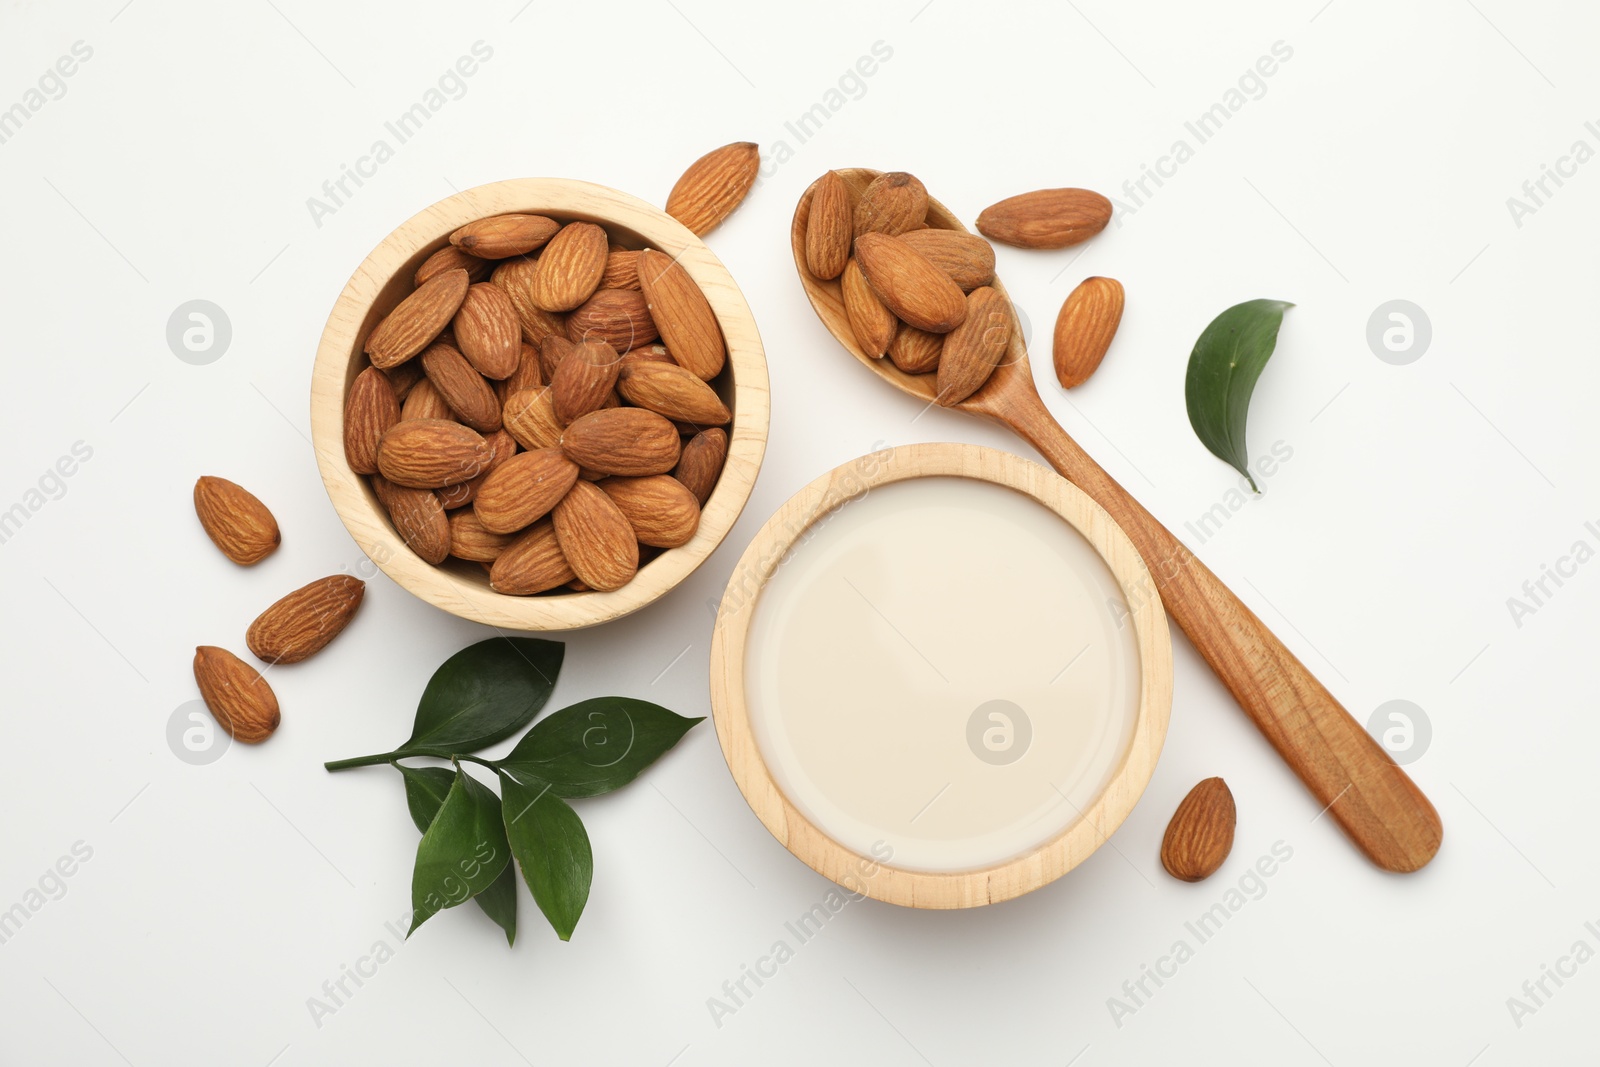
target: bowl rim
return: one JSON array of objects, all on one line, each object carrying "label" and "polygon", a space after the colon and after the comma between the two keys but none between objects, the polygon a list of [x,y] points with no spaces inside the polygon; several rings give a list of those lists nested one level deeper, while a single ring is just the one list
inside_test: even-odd
[{"label": "bowl rim", "polygon": [[[602,185],[565,178],[518,178],[465,189],[418,212],[389,233],[359,264],[333,306],[320,339],[314,365],[310,403],[313,446],[322,480],[337,514],[359,547],[388,577],[418,598],[458,617],[503,629],[539,632],[577,629],[610,621],[649,605],[683,581],[706,560],[728,534],[748,500],[763,458],[770,422],[769,380],[761,339],[750,307],[727,268],[693,232],[649,202]],[[350,470],[343,447],[345,392],[363,358],[361,348],[372,325],[369,313],[384,289],[403,268],[446,243],[449,234],[469,221],[507,213],[547,214],[562,221],[590,221],[625,230],[673,257],[702,289],[726,338],[734,415],[723,473],[703,509],[694,539],[654,559],[620,589],[533,597],[510,597],[421,559],[399,538],[363,476]]]},{"label": "bowl rim", "polygon": [[[736,784],[759,819],[786,848],[813,869],[852,891],[892,904],[927,909],[965,908],[1008,900],[1052,882],[1092,854],[1121,825],[1150,782],[1169,725],[1172,685],[1171,641],[1166,616],[1149,571],[1127,535],[1089,495],[1045,467],[1000,450],[965,444],[909,444],[873,453],[823,474],[801,489],[764,524],[734,568],[714,626],[711,655],[711,703],[719,743]],[[784,794],[765,763],[750,723],[745,684],[746,644],[757,600],[768,579],[819,519],[879,486],[927,477],[968,477],[1018,491],[1056,513],[1092,545],[1115,576],[1127,601],[1139,656],[1139,700],[1131,743],[1103,792],[1068,826],[1027,853],[982,868],[949,872],[908,870],[843,846],[811,822]]]}]

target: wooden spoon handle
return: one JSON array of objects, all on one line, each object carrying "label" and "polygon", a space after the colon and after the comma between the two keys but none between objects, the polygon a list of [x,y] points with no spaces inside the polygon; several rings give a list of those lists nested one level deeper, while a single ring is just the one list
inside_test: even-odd
[{"label": "wooden spoon handle", "polygon": [[994,413],[1039,450],[1057,471],[1099,503],[1126,532],[1143,557],[1166,608],[1263,734],[1355,843],[1379,868],[1409,873],[1423,867],[1438,851],[1443,831],[1436,810],[1420,790],[1315,677],[1209,569],[1103,469],[1056,423],[1032,390]]}]

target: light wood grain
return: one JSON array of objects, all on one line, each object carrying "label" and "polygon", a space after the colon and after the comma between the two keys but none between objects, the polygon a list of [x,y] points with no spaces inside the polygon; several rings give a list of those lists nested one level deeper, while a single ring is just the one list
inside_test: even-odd
[{"label": "light wood grain", "polygon": [[[1040,451],[1057,471],[1099,503],[1127,533],[1144,558],[1167,610],[1269,741],[1353,842],[1379,867],[1394,872],[1412,872],[1427,864],[1439,848],[1443,830],[1437,812],[1420,790],[1315,677],[1209,569],[1103,469],[1054,420],[1038,395],[1020,329],[1013,331],[1009,357],[982,389],[955,407],[1008,426]],[[838,284],[811,276],[804,253],[804,237],[814,185],[803,195],[794,217],[791,236],[795,262],[809,300],[831,333],[865,365],[900,390],[931,403],[935,393],[933,375],[906,375],[886,360],[872,359],[857,346],[843,311]],[[929,225],[965,231],[961,222],[941,204],[930,199]],[[879,172],[861,169],[838,172],[857,195]]]},{"label": "light wood grain", "polygon": [[[356,543],[390,578],[423,600],[462,618],[504,629],[531,631],[569,630],[607,622],[653,602],[691,574],[723,540],[747,502],[764,453],[770,418],[769,384],[761,340],[748,305],[729,272],[695,235],[662,211],[641,200],[605,187],[576,180],[515,179],[467,190],[427,208],[397,228],[359,266],[335,304],[319,345],[312,380],[311,425],[318,466],[331,501]],[[672,255],[702,289],[722,328],[728,351],[727,366],[712,384],[733,412],[726,463],[691,542],[661,554],[618,591],[515,598],[492,591],[483,568],[459,560],[433,567],[412,552],[396,534],[365,479],[350,471],[343,452],[343,410],[346,390],[364,364],[361,349],[370,330],[410,291],[414,270],[429,255],[447,243],[449,234],[470,220],[516,212],[548,215],[561,221],[585,220],[604,225],[612,239],[633,248],[652,247]]]},{"label": "light wood grain", "polygon": [[[1133,544],[1098,504],[1042,466],[998,450],[955,444],[916,444],[888,450],[868,470],[858,463],[846,464],[810,483],[774,514],[752,541],[736,566],[714,628],[711,657],[711,697],[717,734],[732,775],[755,813],[774,836],[810,867],[845,887],[889,903],[928,909],[966,908],[1010,899],[1048,884],[1084,860],[1120,826],[1151,779],[1166,733],[1170,711],[1172,676],[1170,634],[1158,599],[1140,593],[1153,581]],[[1084,537],[1105,560],[1127,599],[1140,663],[1139,700],[1130,746],[1104,792],[1066,829],[1028,854],[983,869],[945,873],[910,871],[881,864],[838,843],[810,822],[780,790],[766,765],[752,731],[746,695],[745,662],[749,632],[762,588],[788,552],[805,539],[810,527],[832,511],[878,486],[931,475],[980,479],[1026,494],[1050,509]]]}]

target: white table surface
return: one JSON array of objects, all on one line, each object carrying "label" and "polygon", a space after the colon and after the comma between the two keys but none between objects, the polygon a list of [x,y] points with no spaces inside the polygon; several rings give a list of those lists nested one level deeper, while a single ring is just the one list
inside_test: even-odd
[{"label": "white table surface", "polygon": [[[1600,163],[1561,163],[1579,141],[1600,150],[1591,7],[1476,0],[1004,5],[817,3],[785,12],[707,0],[626,5],[96,2],[3,5],[0,104],[29,112],[0,146],[7,335],[0,506],[29,512],[0,546],[7,757],[0,910],[22,903],[28,918],[0,946],[0,1060],[20,1064],[576,1063],[661,1065],[867,1061],[886,1064],[1591,1063],[1600,969],[1593,664],[1600,563],[1584,562],[1520,619],[1507,604],[1581,542],[1600,548],[1595,305]],[[753,532],[799,485],[878,444],[957,439],[1030,453],[998,429],[914,403],[877,384],[827,337],[799,292],[787,247],[788,218],[802,188],[829,166],[907,168],[964,217],[1015,191],[1072,183],[1119,196],[1117,223],[1079,252],[999,251],[1000,270],[1032,323],[1044,399],[1089,451],[1200,554],[1362,720],[1396,698],[1424,709],[1432,740],[1409,767],[1443,814],[1446,843],[1433,865],[1408,878],[1380,874],[1343,839],[1180,637],[1171,733],[1147,796],[1108,846],[1060,882],[1012,903],[953,915],[851,903],[731,1015],[707,1006],[831,888],[775,842],[740,799],[707,724],[627,791],[583,805],[595,849],[596,887],[574,941],[559,944],[524,896],[515,950],[471,907],[439,916],[403,946],[389,925],[406,913],[415,833],[390,770],[327,775],[320,762],[398,741],[433,666],[486,631],[434,611],[378,576],[356,623],[316,660],[274,673],[285,723],[272,742],[193,767],[168,748],[167,722],[195,693],[193,645],[241,646],[245,624],[286,589],[364,562],[325,498],[307,441],[310,359],[329,307],[353,267],[396,223],[453,190],[517,175],[585,177],[660,202],[683,166],[713,145],[760,141],[768,174],[710,244],[743,285],[765,339],[774,393],[770,449],[751,503],[726,543],[680,591],[635,617],[571,637],[555,705],[614,691],[705,714],[710,608]],[[1296,302],[1251,408],[1252,451],[1281,442],[1293,458],[1203,542],[1184,527],[1227,498],[1238,479],[1199,445],[1185,419],[1182,374],[1195,335],[1224,306],[1263,295]],[[1068,398],[1047,375],[1048,329],[1066,292],[1093,272],[1123,280],[1129,309],[1105,367]],[[1165,820],[1194,781],[1222,774],[1241,810],[1233,859],[1208,883],[1177,884],[1156,861]],[[241,572],[206,543],[189,501],[204,472],[247,484],[277,512],[285,543],[266,563]],[[355,194],[317,220],[306,205],[479,40],[493,55]],[[169,315],[196,298],[214,302],[231,322],[231,345],[207,366],[181,362],[165,341]],[[1424,309],[1432,343],[1405,366],[1379,360],[1367,343],[1368,317],[1395,298]],[[1293,856],[1202,945],[1188,929],[1280,841]],[[1203,144],[1187,129],[1280,42],[1291,51]],[[394,951],[330,1016],[307,1005],[380,942]],[[1174,975],[1135,1002],[1123,988],[1157,964]],[[1548,166],[1569,172],[1534,203],[1522,189]],[[788,126],[820,102],[829,116],[802,142]],[[1137,198],[1122,186],[1159,164],[1171,175]],[[43,476],[76,447],[93,453],[60,482]],[[93,53],[28,95],[74,46]],[[1180,165],[1160,162],[1179,138],[1193,150]],[[1179,966],[1159,963],[1183,939],[1194,952]],[[845,76],[878,48],[871,77]]]}]

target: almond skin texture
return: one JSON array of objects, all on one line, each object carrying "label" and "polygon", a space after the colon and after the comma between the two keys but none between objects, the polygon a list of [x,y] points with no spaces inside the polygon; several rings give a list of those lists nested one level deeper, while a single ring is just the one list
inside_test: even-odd
[{"label": "almond skin texture", "polygon": [[953,335],[931,333],[906,324],[901,323],[889,348],[889,357],[896,367],[905,373],[920,374],[935,370],[939,364],[946,338]]},{"label": "almond skin texture", "polygon": [[847,263],[840,280],[842,301],[846,316],[858,343],[866,354],[873,358],[881,358],[887,352],[896,332],[896,319],[872,290],[860,268],[858,261],[853,258]]},{"label": "almond skin texture", "polygon": [[301,662],[322,649],[345,628],[361,604],[364,593],[364,582],[347,575],[334,575],[313,582],[285,596],[262,613],[249,627],[246,637],[248,647],[259,658],[269,663],[289,664]]},{"label": "almond skin texture", "polygon": [[394,483],[412,488],[433,489],[464,482],[483,472],[488,466],[492,456],[488,443],[479,433],[458,423],[431,419],[403,420],[388,431],[380,441],[378,451],[378,472]]},{"label": "almond skin texture", "polygon": [[444,487],[434,491],[446,511],[463,507],[473,502],[484,481],[499,466],[518,453],[518,444],[512,435],[503,428],[485,436],[491,450],[491,459],[484,471],[468,481]]},{"label": "almond skin texture", "polygon": [[718,480],[727,455],[728,439],[726,432],[720,428],[711,428],[700,432],[683,445],[680,459],[672,475],[691,491],[700,506],[704,507]]},{"label": "almond skin texture", "polygon": [[988,207],[978,216],[977,229],[992,240],[1024,248],[1051,249],[1072,246],[1102,231],[1112,218],[1113,206],[1107,198],[1089,190],[1069,188],[1034,191],[1009,198]]},{"label": "almond skin texture", "polygon": [[869,285],[886,308],[900,319],[918,328],[937,333],[948,333],[961,324],[967,314],[967,301],[959,286],[943,271],[899,238],[879,233],[867,233],[856,240],[856,259]]},{"label": "almond skin texture", "polygon": [[445,342],[436,342],[421,355],[420,361],[428,378],[459,421],[481,433],[495,432],[501,425],[501,406],[492,388],[485,379],[457,349]]},{"label": "almond skin texture", "polygon": [[538,349],[524,341],[520,347],[518,368],[507,378],[495,383],[496,394],[503,408],[504,402],[516,393],[528,389],[540,389],[546,384],[541,370]]},{"label": "almond skin texture", "polygon": [[484,259],[465,253],[453,245],[446,245],[431,255],[418,267],[413,280],[414,286],[420,286],[433,277],[454,269],[465,269],[468,273],[469,281],[474,283],[486,280],[491,274],[494,264]]},{"label": "almond skin texture", "polygon": [[979,390],[987,381],[995,368],[1005,357],[1009,346],[1014,318],[1009,302],[995,288],[984,286],[974,290],[967,298],[967,316],[961,326],[946,336],[937,372],[937,402],[944,406],[953,406]]},{"label": "almond skin texture", "polygon": [[519,360],[522,328],[511,298],[501,289],[489,283],[479,283],[470,287],[453,321],[453,329],[456,345],[462,354],[480,374],[492,379],[504,379],[514,372]]},{"label": "almond skin texture", "polygon": [[964,292],[991,283],[995,276],[995,257],[993,247],[980,236],[955,230],[925,228],[900,235],[903,241],[947,274]]},{"label": "almond skin texture", "polygon": [[665,207],[666,211],[698,236],[705,236],[736,209],[753,187],[759,168],[759,148],[754,142],[737,142],[720,147],[700,158],[687,169],[670,192]]},{"label": "almond skin texture", "polygon": [[658,362],[676,365],[675,361],[664,345],[658,344],[652,344],[626,351],[621,359],[624,369],[634,363],[643,362]]},{"label": "almond skin texture", "polygon": [[516,455],[496,469],[485,481],[474,502],[475,517],[485,530],[499,534],[511,534],[526,528],[549,513],[578,480],[579,469],[560,449],[547,448]]},{"label": "almond skin texture", "polygon": [[537,348],[552,334],[565,336],[564,316],[546,311],[534,303],[532,293],[533,278],[537,272],[537,260],[522,258],[515,258],[501,262],[491,275],[491,283],[505,292],[512,303],[525,341]]},{"label": "almond skin texture", "polygon": [[620,356],[610,345],[600,340],[590,340],[575,345],[572,351],[556,368],[551,380],[551,392],[556,418],[565,426],[582,416],[605,406],[617,381],[620,370]]},{"label": "almond skin texture", "polygon": [[1199,782],[1182,801],[1169,824],[1163,839],[1160,856],[1163,867],[1174,877],[1187,882],[1196,882],[1207,878],[1221,867],[1231,851],[1236,825],[1236,806],[1231,792],[1221,777],[1212,777]]},{"label": "almond skin texture", "polygon": [[515,539],[495,560],[490,570],[490,586],[496,592],[507,595],[530,595],[566,585],[577,578],[561,550],[552,521],[539,523]]},{"label": "almond skin texture", "polygon": [[579,481],[555,507],[552,518],[559,546],[575,575],[594,590],[607,591],[619,588],[633,578],[638,568],[639,559],[638,544],[628,519],[607,494],[592,483]]},{"label": "almond skin texture", "polygon": [[218,723],[234,740],[254,744],[264,741],[277,729],[281,720],[278,702],[271,688],[257,671],[228,651],[214,646],[198,646],[193,665],[195,678],[204,701]]},{"label": "almond skin texture", "polygon": [[193,492],[195,510],[205,532],[227,558],[240,565],[253,565],[272,553],[281,541],[280,530],[271,512],[251,493],[229,480],[204,475],[196,483]]},{"label": "almond skin texture", "polygon": [[[605,474],[635,477],[670,472],[677,463],[680,452],[679,433],[670,420],[656,413],[640,408],[617,407],[594,412],[584,416],[565,428],[560,445],[570,459],[581,467]],[[594,585],[575,564],[580,576]]]},{"label": "almond skin texture", "polygon": [[731,412],[709,385],[690,372],[672,363],[641,361],[625,367],[617,382],[617,388],[622,397],[636,406],[653,411],[671,420],[702,426],[719,426],[731,421]]},{"label": "almond skin texture", "polygon": [[620,353],[650,343],[659,338],[659,331],[649,312],[646,300],[641,291],[634,289],[613,289],[601,288],[567,317],[566,325],[567,337],[575,343],[590,340],[603,341]]},{"label": "almond skin texture", "polygon": [[850,257],[851,243],[854,236],[854,212],[848,188],[836,172],[830,170],[816,183],[807,223],[805,246],[807,266],[812,274],[821,279],[834,279],[843,272]]},{"label": "almond skin texture", "polygon": [[473,511],[464,509],[449,516],[449,554],[458,558],[481,562],[492,563],[515,540],[511,535],[495,533],[485,529]]},{"label": "almond skin texture", "polygon": [[700,506],[693,492],[675,478],[667,475],[636,478],[610,478],[598,484],[629,521],[637,541],[644,545],[663,548],[680,547],[692,539],[698,527],[700,516]]},{"label": "almond skin texture", "polygon": [[503,426],[524,449],[533,450],[559,446],[563,432],[563,424],[556,418],[551,388],[529,390],[514,395],[508,399],[503,409]]},{"label": "almond skin texture", "polygon": [[443,562],[450,549],[450,531],[445,509],[439,495],[430,490],[409,488],[396,485],[380,475],[373,475],[372,482],[374,493],[387,512],[396,532],[407,546],[426,562],[436,564]]},{"label": "almond skin texture", "polygon": [[399,402],[404,404],[415,384],[423,379],[423,373],[419,364],[412,361],[381,372],[391,385]]},{"label": "almond skin texture", "polygon": [[600,226],[586,222],[572,222],[563,227],[550,241],[537,261],[530,288],[533,304],[547,312],[567,312],[579,306],[595,292],[605,268],[609,250],[605,232]]},{"label": "almond skin texture", "polygon": [[364,347],[374,366],[383,369],[395,367],[422,352],[443,330],[461,306],[469,287],[468,273],[464,268],[444,272],[428,280],[407,297],[373,329]]},{"label": "almond skin texture", "polygon": [[381,371],[369,366],[357,376],[347,392],[344,416],[344,444],[346,460],[352,470],[360,475],[376,473],[377,445],[383,434],[400,420],[401,408],[391,384]]},{"label": "almond skin texture", "polygon": [[574,343],[567,339],[564,333],[547,337],[539,347],[539,360],[541,372],[546,382],[552,382],[556,371],[561,363],[574,349]]},{"label": "almond skin texture", "polygon": [[1125,296],[1122,283],[1110,278],[1090,277],[1073,290],[1063,303],[1055,324],[1053,342],[1053,363],[1061,388],[1069,389],[1081,384],[1095,372],[1106,354],[1116,334],[1123,313]]},{"label": "almond skin texture", "polygon": [[864,191],[854,211],[854,232],[857,237],[869,233],[899,235],[924,225],[928,206],[928,195],[923,183],[912,175],[904,172],[887,172],[873,180]]},{"label": "almond skin texture", "polygon": [[521,214],[509,214],[476,220],[458,229],[450,237],[451,244],[463,251],[484,259],[502,259],[527,253],[543,247],[560,230],[560,224],[544,216]]},{"label": "almond skin texture", "polygon": [[613,250],[609,252],[599,288],[603,290],[607,289],[640,290],[638,270],[639,252],[628,250]]},{"label": "almond skin texture", "polygon": [[[430,379],[424,377],[412,388],[401,409],[400,421],[417,420],[422,419],[452,421],[456,419],[455,413]],[[406,366],[416,365],[420,370],[421,366],[420,361],[414,361]]]},{"label": "almond skin texture", "polygon": [[639,267],[641,285],[660,336],[678,363],[704,380],[709,380],[722,370],[726,356],[725,342],[715,315],[700,288],[680,265],[667,255],[654,249],[641,252]]}]

